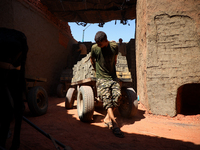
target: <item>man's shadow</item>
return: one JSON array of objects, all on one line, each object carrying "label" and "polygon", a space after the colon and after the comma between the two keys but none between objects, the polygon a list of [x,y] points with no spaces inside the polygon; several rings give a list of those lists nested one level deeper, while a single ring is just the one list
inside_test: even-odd
[{"label": "man's shadow", "polygon": [[[134,124],[136,120],[137,121],[141,121],[139,120],[146,118],[144,117],[145,111],[143,110],[138,109],[136,114],[133,116],[126,118],[121,116],[120,112],[119,112],[118,108],[114,111],[114,115],[117,119],[117,121],[120,127],[122,127],[124,125]],[[106,114],[106,110],[103,109],[102,103],[97,103],[99,104],[95,104],[95,111],[99,114],[94,114],[93,117],[93,121],[91,122],[103,122],[104,117],[105,119]]]}]

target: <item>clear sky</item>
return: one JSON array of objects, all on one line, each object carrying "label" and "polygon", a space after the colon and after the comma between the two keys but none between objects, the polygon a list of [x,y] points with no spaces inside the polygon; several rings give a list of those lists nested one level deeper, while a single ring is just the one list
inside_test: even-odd
[{"label": "clear sky", "polygon": [[[125,25],[121,24],[119,20],[116,21],[116,25],[115,26],[115,21],[113,21],[105,23],[103,27],[99,27],[98,24],[87,24],[84,28],[82,25],[78,25],[75,23],[68,22],[70,23],[68,23],[71,29],[71,32],[75,40],[82,42],[83,36],[83,31],[84,33],[84,42],[90,42],[88,41],[94,42],[94,37],[96,33],[96,32],[101,31],[105,32],[107,35],[109,41],[113,40],[117,42],[118,42],[119,38],[123,38],[123,42],[129,42],[131,38],[135,39],[135,19],[133,20],[128,20],[127,24]],[[85,30],[85,31],[82,30],[86,29]]]}]

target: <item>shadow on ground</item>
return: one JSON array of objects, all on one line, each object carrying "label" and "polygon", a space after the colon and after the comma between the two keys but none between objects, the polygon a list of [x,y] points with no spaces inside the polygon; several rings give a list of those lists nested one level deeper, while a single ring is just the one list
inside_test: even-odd
[{"label": "shadow on ground", "polygon": [[[145,118],[143,114],[146,113],[142,110],[139,110],[137,116],[129,119],[123,118],[116,111],[117,118],[121,125],[122,126],[126,127],[124,133],[126,138],[120,138],[116,137],[112,134],[112,130],[110,130],[103,126],[102,120],[105,115],[105,111],[100,107],[98,107],[94,110],[98,113],[94,115],[94,120],[88,123],[84,123],[79,120],[77,116],[77,112],[76,107],[70,110],[66,110],[62,105],[65,99],[59,98],[49,98],[49,107],[47,112],[45,115],[37,117],[33,117],[29,110],[26,108],[24,116],[36,125],[41,129],[65,145],[69,146],[75,150],[130,150],[134,149],[139,150],[160,150],[164,149],[177,150],[177,149],[184,150],[196,150],[200,149],[200,145],[196,145],[190,142],[185,142],[178,140],[170,139],[154,136],[150,136],[132,133],[131,129],[136,121],[139,121]],[[56,149],[51,140],[50,140],[36,130],[24,121],[23,121],[22,125],[21,138],[21,145],[19,150],[34,150],[38,149],[45,150],[54,150]],[[7,149],[11,144],[12,136],[7,142]],[[13,122],[10,129],[13,131]]]}]

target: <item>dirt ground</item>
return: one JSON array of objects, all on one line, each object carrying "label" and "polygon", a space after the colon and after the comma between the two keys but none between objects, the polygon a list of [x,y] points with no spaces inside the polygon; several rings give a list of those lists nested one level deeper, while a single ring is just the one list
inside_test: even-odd
[{"label": "dirt ground", "polygon": [[[77,115],[76,104],[74,108],[69,110],[65,109],[65,98],[49,97],[49,106],[46,114],[38,117],[34,117],[29,110],[26,103],[26,109],[24,115],[25,117],[41,129],[63,144],[70,147],[75,150],[130,150],[134,149],[139,150],[160,150],[164,149],[175,150],[200,150],[200,114],[187,116],[182,115],[178,115],[175,117],[159,116],[148,114],[144,106],[139,103],[139,108],[138,113],[134,118],[126,119],[121,117],[118,111],[115,112],[117,119],[121,126],[121,130],[125,133],[125,138],[119,138],[114,136],[111,130],[104,126],[103,122],[102,122],[105,115],[105,112],[101,106],[96,106],[93,121],[86,123],[80,121]],[[21,140],[21,145],[19,150],[56,150],[56,148],[51,140],[46,137],[31,126],[27,122],[23,121],[22,123]],[[12,135],[7,142],[7,150],[11,146]],[[11,125],[11,130],[13,133],[14,122]],[[64,149],[61,146],[60,149]]]}]

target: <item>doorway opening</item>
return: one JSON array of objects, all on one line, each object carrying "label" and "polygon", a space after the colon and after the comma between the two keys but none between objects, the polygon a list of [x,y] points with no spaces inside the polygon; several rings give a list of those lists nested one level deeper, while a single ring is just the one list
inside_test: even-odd
[{"label": "doorway opening", "polygon": [[[90,24],[86,25],[85,27],[74,22],[70,22],[68,23],[70,27],[73,38],[79,43],[80,43],[84,44],[87,48],[87,53],[89,53],[93,44],[95,44],[94,37],[96,33],[96,32],[101,31],[105,32],[107,35],[109,41],[114,41],[119,44],[119,38],[122,38],[123,42],[126,46],[126,57],[128,65],[129,71],[131,72],[132,82],[127,85],[128,86],[133,87],[136,92],[137,92],[137,87],[136,68],[136,63],[135,44],[135,32],[136,28],[135,26],[136,22],[135,18],[134,20],[128,20],[126,25],[123,25],[119,20],[115,20],[108,22],[103,25],[103,27],[99,27],[98,23]],[[79,56],[76,49],[78,49],[78,44],[73,44],[72,52],[73,54],[69,57],[70,62],[74,62],[71,60],[76,60],[75,57]],[[76,63],[75,61],[72,66]],[[72,55],[74,58],[71,57]]]},{"label": "doorway opening", "polygon": [[177,107],[177,114],[190,115],[195,115],[200,114],[200,84],[196,83],[192,83],[190,84],[186,84],[179,87],[177,93],[176,105]]},{"label": "doorway opening", "polygon": [[121,22],[120,24],[120,20],[113,20],[109,22],[107,22],[101,27],[100,28],[98,23],[88,23],[87,26],[80,25],[75,22],[70,22],[68,23],[70,27],[72,36],[73,36],[75,40],[82,42],[90,42],[94,43],[95,42],[94,39],[96,32],[101,31],[105,32],[107,35],[109,41],[113,41],[111,40],[118,42],[119,38],[122,38],[125,43],[129,42],[130,40],[135,38],[135,32],[136,26],[135,28],[136,20],[134,19],[132,20],[127,20],[127,24],[125,25],[124,26]]}]

